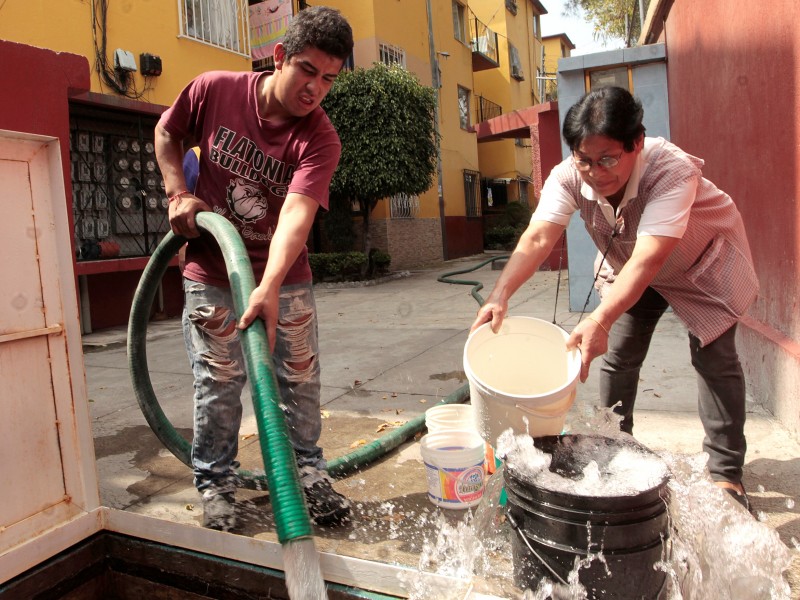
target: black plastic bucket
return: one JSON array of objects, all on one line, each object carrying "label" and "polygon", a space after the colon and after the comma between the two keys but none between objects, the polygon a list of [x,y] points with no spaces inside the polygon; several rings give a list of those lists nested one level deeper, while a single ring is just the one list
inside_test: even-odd
[{"label": "black plastic bucket", "polygon": [[[509,521],[516,531],[512,538],[514,582],[518,587],[535,589],[542,576],[566,582],[577,561],[582,561],[578,570],[578,580],[587,590],[590,598],[656,599],[663,593],[667,574],[654,566],[664,559],[669,528],[666,500],[668,477],[666,473],[653,487],[631,495],[607,496],[587,496],[546,489],[527,478],[514,468],[513,455],[506,463],[504,475]],[[579,479],[587,463],[585,449],[596,447],[599,469],[603,469],[602,461],[627,446],[658,458],[632,439],[613,439],[599,436],[561,435],[534,439],[534,445],[552,457],[550,470],[570,479]],[[582,448],[580,455],[575,455],[572,449],[579,443]],[[603,558],[586,559],[601,552]]]}]

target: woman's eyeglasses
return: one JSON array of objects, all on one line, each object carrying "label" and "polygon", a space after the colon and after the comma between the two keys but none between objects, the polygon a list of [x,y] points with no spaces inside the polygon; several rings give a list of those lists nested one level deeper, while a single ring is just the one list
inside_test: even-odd
[{"label": "woman's eyeglasses", "polygon": [[573,155],[573,161],[577,170],[583,172],[589,171],[594,164],[605,169],[609,169],[618,165],[620,158],[624,152],[624,151],[615,157],[613,156],[604,156],[595,161],[583,158],[578,158]]}]

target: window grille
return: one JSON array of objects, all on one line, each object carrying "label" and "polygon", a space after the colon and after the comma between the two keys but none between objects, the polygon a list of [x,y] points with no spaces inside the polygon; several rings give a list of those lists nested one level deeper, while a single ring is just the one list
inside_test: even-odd
[{"label": "window grille", "polygon": [[379,61],[384,64],[391,66],[392,64],[396,64],[404,68],[406,67],[406,61],[405,52],[402,48],[388,44],[380,43],[379,46]]},{"label": "window grille", "polygon": [[390,213],[392,219],[412,219],[417,217],[419,213],[419,197],[415,195],[402,194],[398,194],[390,198]]},{"label": "window grille", "polygon": [[248,5],[247,0],[179,0],[180,23],[182,36],[245,56],[250,56],[248,13]]},{"label": "window grille", "polygon": [[468,89],[458,86],[458,102],[460,126],[462,129],[466,129],[471,125],[470,112],[470,92]]},{"label": "window grille", "polygon": [[480,187],[479,185],[480,179],[480,173],[476,171],[463,170],[466,215],[466,217],[481,217]]},{"label": "window grille", "polygon": [[169,229],[168,205],[163,178],[156,160],[153,134],[156,122],[156,117],[73,104],[70,107],[70,157],[74,235],[78,261],[125,257],[150,256]]}]

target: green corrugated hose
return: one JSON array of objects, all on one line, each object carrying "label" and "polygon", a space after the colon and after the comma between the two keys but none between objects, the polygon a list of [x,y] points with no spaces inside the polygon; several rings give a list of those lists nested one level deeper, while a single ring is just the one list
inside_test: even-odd
[{"label": "green corrugated hose", "polygon": [[471,294],[474,299],[478,302],[479,306],[483,306],[484,302],[483,298],[478,292],[483,289],[483,285],[480,281],[472,280],[465,280],[451,279],[451,276],[462,274],[474,271],[486,265],[495,261],[508,259],[509,255],[503,255],[488,259],[469,268],[445,273],[437,278],[438,282],[467,285],[472,285]]},{"label": "green corrugated hose", "polygon": [[[257,319],[241,336],[251,387],[265,469],[265,476],[240,469],[237,474],[245,488],[263,489],[265,482],[270,494],[280,542],[310,536],[311,527],[298,478],[294,453],[288,440],[288,433],[282,413],[263,322]],[[187,240],[170,232],[166,235],[153,254],[142,275],[133,300],[128,327],[128,364],[137,401],[148,423],[158,438],[180,461],[191,468],[191,443],[176,431],[162,410],[152,387],[146,357],[146,335],[150,312],[156,292],[170,261]],[[198,227],[214,236],[224,255],[237,313],[242,314],[254,286],[252,268],[238,233],[225,218],[210,212],[197,213]],[[330,461],[327,469],[333,477],[342,477],[369,464],[426,428],[423,414],[349,454]],[[444,404],[464,402],[469,396],[469,387],[466,383],[439,403]]]},{"label": "green corrugated hose", "polygon": [[[299,479],[294,451],[289,440],[288,431],[279,402],[279,395],[263,321],[257,318],[250,327],[240,333],[252,395],[266,477],[275,519],[279,542],[283,544],[289,541],[312,536],[312,527]],[[170,260],[185,241],[169,232],[161,243],[143,273],[132,308],[128,336],[129,364],[137,398],[148,421],[156,433],[163,432],[167,439],[174,442],[177,434],[166,419],[161,409],[148,402],[143,403],[139,387],[153,391],[148,377],[142,376],[147,367],[145,346],[146,336],[146,321],[157,285]],[[196,215],[198,227],[214,236],[222,251],[227,269],[236,312],[241,315],[255,286],[253,271],[242,240],[235,228],[225,218],[210,212],[203,212]],[[142,297],[149,300],[146,307],[138,298],[143,288]],[[155,427],[150,417],[155,417]],[[140,326],[144,317],[145,327]],[[189,444],[184,440],[180,446]]]}]

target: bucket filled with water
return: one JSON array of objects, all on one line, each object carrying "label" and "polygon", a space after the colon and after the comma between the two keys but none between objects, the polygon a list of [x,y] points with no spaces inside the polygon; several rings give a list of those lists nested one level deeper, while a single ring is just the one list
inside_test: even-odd
[{"label": "bucket filled with water", "polygon": [[464,368],[470,385],[470,400],[474,409],[475,427],[492,447],[502,432],[509,428],[518,433],[525,433],[533,437],[556,435],[562,432],[568,411],[574,402],[581,363],[578,350],[567,351],[566,342],[568,335],[563,329],[546,321],[530,317],[506,317],[496,335],[487,322],[469,336],[464,351]]},{"label": "bucket filled with water", "polygon": [[482,437],[473,431],[449,430],[427,434],[420,439],[420,449],[426,472],[428,487],[428,496],[432,503],[443,508],[464,509],[476,506],[482,500],[485,484],[485,443]]},{"label": "bucket filled with water", "polygon": [[513,529],[512,550],[515,583],[518,587],[535,589],[542,576],[565,583],[574,569],[578,568],[578,581],[586,588],[589,598],[660,598],[666,583],[666,572],[658,567],[659,562],[666,559],[666,541],[670,533],[666,499],[669,469],[660,457],[629,437],[615,438],[575,434],[543,437],[530,441],[531,448],[517,449],[506,454],[504,481],[507,494],[507,513]]}]

